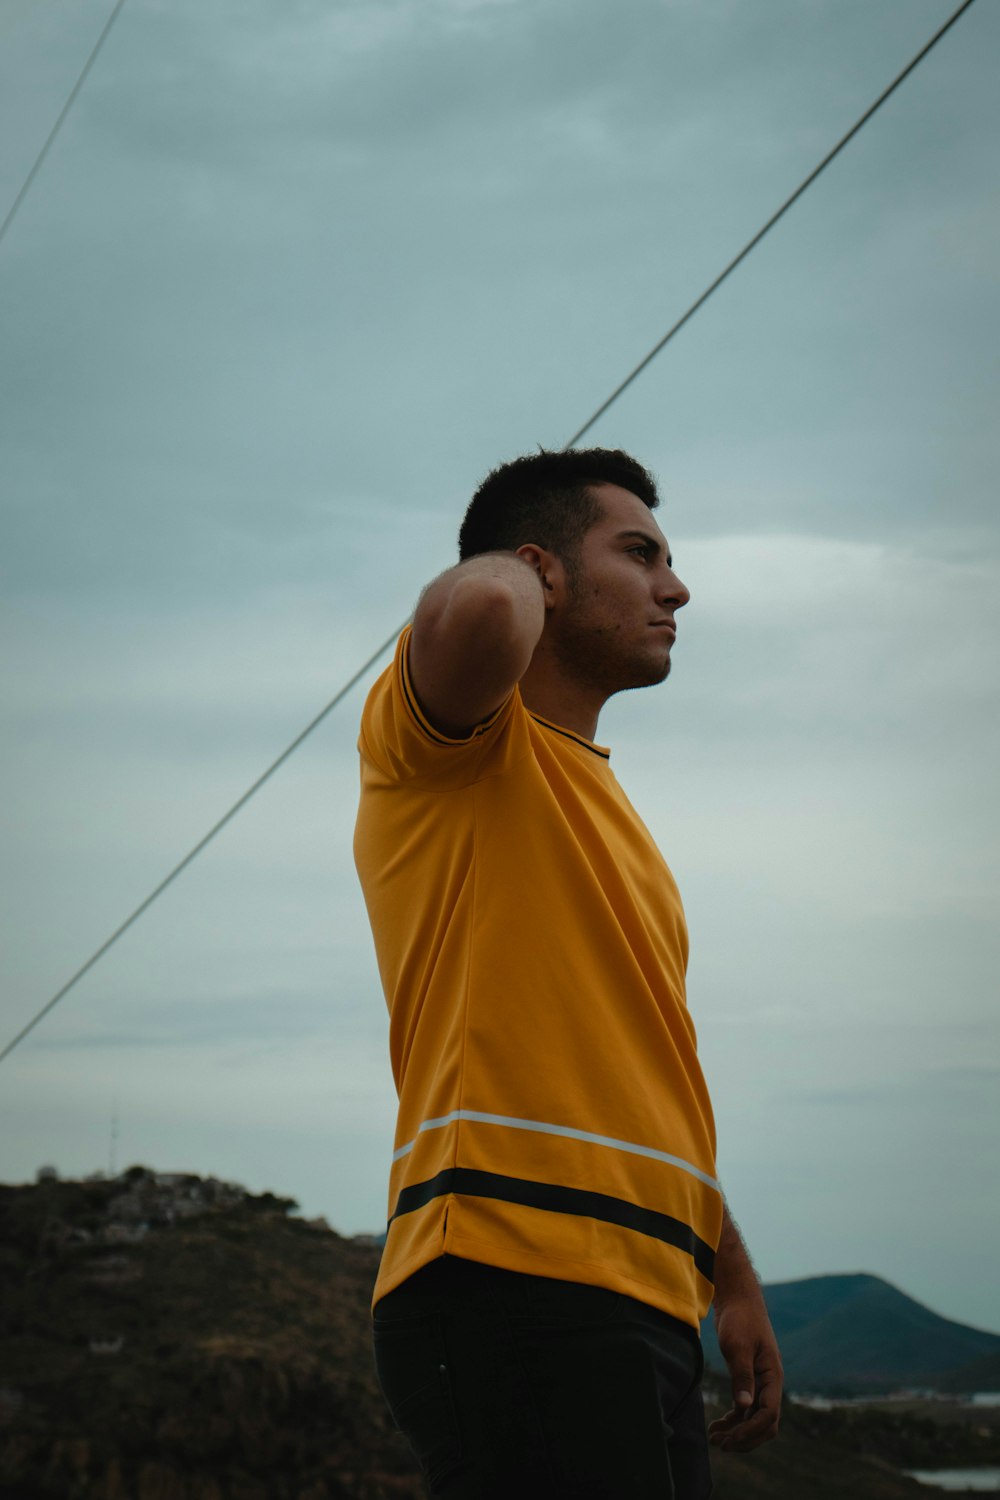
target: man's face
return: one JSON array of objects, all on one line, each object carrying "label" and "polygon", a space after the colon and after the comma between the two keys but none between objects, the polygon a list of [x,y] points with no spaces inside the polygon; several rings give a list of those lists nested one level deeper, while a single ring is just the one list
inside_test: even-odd
[{"label": "man's face", "polygon": [[668,543],[648,507],[638,497],[616,485],[604,484],[592,487],[603,514],[584,535],[574,567],[569,570],[566,600],[550,621],[553,645],[562,668],[578,679],[599,687],[608,695],[629,688],[652,685],[663,681],[670,671],[670,653],[676,634],[675,614],[691,596],[672,570]]}]

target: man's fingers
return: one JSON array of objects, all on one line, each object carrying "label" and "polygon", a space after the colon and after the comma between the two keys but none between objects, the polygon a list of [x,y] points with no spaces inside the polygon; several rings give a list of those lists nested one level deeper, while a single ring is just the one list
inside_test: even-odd
[{"label": "man's fingers", "polygon": [[728,1423],[724,1418],[709,1427],[709,1441],[724,1451],[748,1452],[776,1437],[779,1425],[777,1416],[771,1412],[759,1411],[745,1421],[737,1414],[735,1422]]},{"label": "man's fingers", "polygon": [[780,1417],[780,1392],[762,1385],[760,1403],[756,1410],[751,1411],[744,1407],[734,1407],[721,1418],[709,1425],[709,1440],[724,1451],[748,1452],[777,1436]]},{"label": "man's fingers", "polygon": [[724,1416],[711,1424],[709,1430],[715,1442],[721,1443],[723,1437],[746,1421],[753,1410],[754,1402],[755,1381],[752,1366],[741,1358],[736,1360],[730,1355],[731,1386],[733,1406]]},{"label": "man's fingers", "polygon": [[738,1410],[747,1411],[753,1407],[755,1394],[755,1382],[752,1363],[748,1358],[747,1363],[735,1362],[730,1365],[731,1385],[734,1407]]},{"label": "man's fingers", "polygon": [[769,1412],[759,1411],[727,1433],[712,1441],[725,1452],[748,1452],[775,1438],[778,1432],[778,1415]]},{"label": "man's fingers", "polygon": [[732,1407],[721,1417],[714,1420],[709,1426],[709,1431],[722,1430],[728,1430],[743,1423],[748,1417],[747,1409]]}]

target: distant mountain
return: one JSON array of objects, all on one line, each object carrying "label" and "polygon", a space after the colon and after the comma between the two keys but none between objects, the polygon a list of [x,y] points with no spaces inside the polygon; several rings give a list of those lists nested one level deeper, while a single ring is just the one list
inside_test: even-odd
[{"label": "distant mountain", "polygon": [[[788,1388],[795,1391],[840,1395],[878,1394],[904,1389],[927,1389],[965,1392],[996,1387],[1000,1369],[1000,1336],[942,1318],[887,1282],[870,1274],[824,1276],[764,1286],[764,1294],[781,1349]],[[706,1362],[715,1369],[724,1368],[710,1318],[703,1329]]]},{"label": "distant mountain", "polygon": [[948,1374],[941,1382],[941,1389],[946,1392],[959,1394],[977,1391],[982,1392],[1000,1392],[1000,1350],[992,1353],[982,1356]]}]

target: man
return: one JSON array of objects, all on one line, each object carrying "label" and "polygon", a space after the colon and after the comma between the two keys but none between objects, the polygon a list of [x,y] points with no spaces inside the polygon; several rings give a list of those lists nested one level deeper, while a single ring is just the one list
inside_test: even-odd
[{"label": "man", "polygon": [[431,1494],[458,1500],[517,1500],[532,1495],[580,1500],[702,1500],[711,1490],[702,1399],[699,1323],[713,1301],[719,1340],[732,1377],[733,1407],[710,1432],[721,1448],[747,1452],[777,1433],[782,1368],[757,1279],[715,1179],[715,1128],[684,993],[688,937],[676,886],[651,837],[614,779],[607,750],[594,742],[600,708],[614,692],[661,683],[668,675],[679,610],[689,601],[655,517],[656,483],[624,452],[594,449],[523,457],[494,471],[473,497],[460,530],[460,563],[430,583],[365,707],[361,728],[362,790],[355,849],[390,1015],[390,1053],[400,1101],[387,1240],[374,1297],[376,1366],[391,1412],[417,1454]]}]

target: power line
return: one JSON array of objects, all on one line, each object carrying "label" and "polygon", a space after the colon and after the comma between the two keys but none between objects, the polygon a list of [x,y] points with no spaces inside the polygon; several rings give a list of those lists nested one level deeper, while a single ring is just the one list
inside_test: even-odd
[{"label": "power line", "polygon": [[567,448],[573,448],[579,440],[618,399],[632,383],[708,300],[734,270],[751,252],[900,85],[975,0],[964,0],[958,8],[786,200],[763,226],[747,243],[700,296],[690,306],[567,443]]},{"label": "power line", "polygon": [[332,711],[390,646],[400,633],[398,629],[382,643],[314,718],[254,782],[145,899],[123,922],[0,1053],[1,1062],[66,994],[102,957],[237,814],[265,783]]},{"label": "power line", "polygon": [[[87,973],[220,832],[343,699],[392,644],[407,622],[403,622],[374,652],[314,718],[144,900],[11,1041],[0,1053],[1,1063],[83,976]],[[920,62],[975,0],[964,0],[960,6],[775,213],[607,399],[564,446],[564,451],[573,447],[701,307],[728,276],[753,249]],[[43,157],[124,0],[120,0],[43,151]],[[28,182],[17,200],[24,197]],[[4,226],[13,217],[13,209]],[[32,174],[41,162],[41,155]]]},{"label": "power line", "polygon": [[15,217],[78,95],[126,0],[118,0],[116,4],[45,142],[42,147],[0,229],[0,243]]}]

